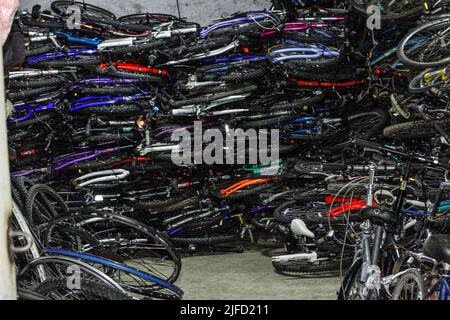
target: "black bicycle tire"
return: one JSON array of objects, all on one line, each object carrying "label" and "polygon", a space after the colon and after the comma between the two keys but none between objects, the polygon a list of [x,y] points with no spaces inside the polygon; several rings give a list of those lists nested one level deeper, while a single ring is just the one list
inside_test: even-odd
[{"label": "black bicycle tire", "polygon": [[94,58],[88,58],[73,60],[62,59],[60,60],[49,60],[38,62],[34,65],[41,67],[70,67],[68,66],[75,67],[86,67],[94,65],[97,65],[101,63],[101,59],[96,57]]},{"label": "black bicycle tire", "polygon": [[56,78],[44,79],[35,80],[13,81],[9,81],[8,86],[12,89],[38,88],[47,87],[52,87],[59,86],[67,81],[61,77],[54,77]]},{"label": "black bicycle tire", "polygon": [[[87,279],[80,279],[80,287],[81,291],[85,290],[95,294],[107,300],[133,300],[133,298],[124,292],[112,287],[106,285],[98,281]],[[56,278],[52,279],[48,279],[41,283],[36,286],[34,290],[39,294],[46,296],[53,290],[57,290],[66,289],[69,282],[69,278]]]},{"label": "black bicycle tire", "polygon": [[8,92],[6,95],[7,99],[8,99],[14,102],[15,101],[23,100],[31,97],[35,97],[41,94],[46,93],[57,90],[59,86],[51,86],[47,87],[43,87],[32,89],[13,91],[15,92]]},{"label": "black bicycle tire", "polygon": [[204,245],[206,246],[218,244],[233,242],[239,239],[241,237],[237,234],[230,234],[232,235],[227,234],[229,235],[224,235],[208,236],[204,238],[200,237],[188,237],[184,238],[178,237],[171,237],[170,240],[176,245]]},{"label": "black bicycle tire", "polygon": [[47,113],[40,115],[35,115],[31,118],[27,120],[15,122],[8,123],[7,128],[8,126],[8,130],[13,129],[23,128],[28,126],[33,125],[40,123],[43,124],[54,117],[55,117],[56,114],[52,112],[48,113]]},{"label": "black bicycle tire", "polygon": [[49,43],[36,48],[31,49],[27,49],[25,52],[25,57],[28,57],[38,55],[52,51],[56,50],[55,49],[54,45]]},{"label": "black bicycle tire", "polygon": [[57,193],[57,192],[48,186],[43,184],[36,184],[30,188],[27,195],[25,202],[25,211],[28,218],[31,224],[34,224],[35,220],[33,217],[33,205],[36,198],[38,194],[43,193],[47,196],[51,196],[53,200],[56,200],[57,204],[60,206],[64,213],[68,213],[69,209],[65,202]]},{"label": "black bicycle tire", "polygon": [[106,105],[104,106],[87,107],[74,111],[75,113],[84,114],[104,114],[108,115],[115,114],[135,114],[142,113],[145,109],[136,105]]},{"label": "black bicycle tire", "polygon": [[423,296],[422,296],[420,300],[424,300],[427,295],[428,290],[426,288],[425,283],[423,279],[423,277],[418,270],[412,269],[410,269],[404,273],[398,280],[393,291],[392,292],[392,300],[400,300],[399,297],[401,285],[404,285],[405,283],[408,279],[408,277],[412,277],[418,285]]},{"label": "black bicycle tire", "polygon": [[340,260],[336,260],[323,264],[304,264],[306,265],[292,263],[288,264],[284,264],[280,262],[272,262],[273,266],[277,272],[291,274],[291,273],[298,274],[313,274],[330,273],[339,270],[341,267],[346,268],[350,266],[352,262],[352,258],[348,257],[341,262]]},{"label": "black bicycle tire", "polygon": [[450,62],[450,56],[439,61],[429,62],[421,62],[415,61],[407,57],[405,53],[405,47],[409,39],[411,38],[417,33],[429,27],[434,27],[438,25],[442,25],[446,26],[450,25],[450,21],[446,19],[444,20],[437,20],[428,22],[418,26],[410,30],[400,41],[397,47],[397,55],[401,62],[403,62],[405,65],[420,69],[443,66]]},{"label": "black bicycle tire", "polygon": [[68,6],[79,5],[84,6],[99,13],[103,15],[107,18],[116,19],[116,16],[111,12],[100,7],[90,4],[84,2],[72,1],[60,0],[56,0],[51,3],[51,7],[52,11],[62,16],[66,13],[57,6],[62,5],[70,5]]},{"label": "black bicycle tire", "polygon": [[85,95],[131,95],[136,93],[141,92],[141,89],[137,87],[123,87],[117,86],[119,87],[109,87],[89,88],[85,88],[81,90],[81,93]]},{"label": "black bicycle tire", "polygon": [[434,126],[435,123],[441,127],[445,130],[450,130],[450,119],[445,119],[443,120],[439,120],[431,121],[421,120],[408,122],[397,124],[392,125],[387,127],[383,129],[383,135],[388,138],[397,139],[406,139],[410,138],[425,139],[434,137],[436,133]]}]

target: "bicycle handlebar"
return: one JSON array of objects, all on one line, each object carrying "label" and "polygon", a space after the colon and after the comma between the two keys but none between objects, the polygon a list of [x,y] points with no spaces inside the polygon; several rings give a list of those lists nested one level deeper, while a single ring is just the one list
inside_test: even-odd
[{"label": "bicycle handlebar", "polygon": [[[348,165],[341,163],[323,163],[321,168],[325,171],[351,171],[368,172],[370,169],[370,165]],[[377,165],[373,167],[377,171],[395,171],[399,168],[398,167],[394,165]]]},{"label": "bicycle handlebar", "polygon": [[388,147],[369,141],[358,138],[354,140],[354,144],[361,146],[365,148],[372,149],[377,151],[384,152],[389,154],[393,154],[400,157],[405,158],[411,161],[417,161],[415,162],[425,163],[432,166],[439,167],[443,168],[450,171],[450,164],[442,163],[437,160],[432,159],[426,159],[419,156],[414,156],[416,155],[406,153],[397,149],[393,147]]}]

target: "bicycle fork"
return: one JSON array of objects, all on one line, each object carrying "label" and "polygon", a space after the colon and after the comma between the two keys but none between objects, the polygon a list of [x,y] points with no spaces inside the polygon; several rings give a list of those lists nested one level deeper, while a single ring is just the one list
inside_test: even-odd
[{"label": "bicycle fork", "polygon": [[[369,220],[365,220],[362,224],[361,227],[363,231],[360,244],[363,264],[362,262],[361,276],[360,280],[365,284],[360,293],[365,299],[371,290],[376,290],[378,295],[380,289],[381,271],[378,265],[379,249],[381,244],[384,228],[380,226],[373,226]],[[371,206],[373,202],[375,170],[376,166],[372,163],[369,167],[369,182],[366,202],[366,206]],[[372,248],[369,242],[373,239]]]}]

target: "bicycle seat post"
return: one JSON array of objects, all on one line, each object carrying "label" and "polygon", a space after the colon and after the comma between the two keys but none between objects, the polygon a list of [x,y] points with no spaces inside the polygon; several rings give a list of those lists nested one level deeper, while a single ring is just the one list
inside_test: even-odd
[{"label": "bicycle seat post", "polygon": [[370,165],[369,163],[369,178],[367,195],[366,204],[367,206],[371,206],[373,202],[373,197],[374,191],[373,184],[374,186],[375,172],[376,168],[375,164],[371,163]]}]

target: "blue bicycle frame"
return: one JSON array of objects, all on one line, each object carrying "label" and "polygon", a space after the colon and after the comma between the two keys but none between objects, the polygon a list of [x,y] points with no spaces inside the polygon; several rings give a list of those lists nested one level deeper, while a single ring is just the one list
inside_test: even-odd
[{"label": "blue bicycle frame", "polygon": [[67,41],[77,43],[83,44],[91,46],[95,46],[95,47],[102,42],[102,40],[95,38],[90,38],[74,36],[68,33],[63,32],[59,31],[55,31],[54,34],[57,36],[65,38]]}]

